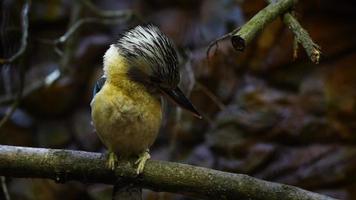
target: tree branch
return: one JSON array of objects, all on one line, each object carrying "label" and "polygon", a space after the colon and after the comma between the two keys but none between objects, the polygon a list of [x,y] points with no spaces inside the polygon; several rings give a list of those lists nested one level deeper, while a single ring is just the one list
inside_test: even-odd
[{"label": "tree branch", "polygon": [[239,51],[244,51],[246,44],[247,46],[265,26],[284,13],[285,13],[294,6],[297,2],[297,0],[281,0],[277,2],[269,4],[268,6],[261,10],[255,15],[246,23],[241,27],[239,27],[227,34],[210,43],[208,47],[207,54],[209,55],[210,49],[220,41],[227,38],[231,38],[231,41],[234,48]]},{"label": "tree branch", "polygon": [[[283,16],[283,21],[287,26],[293,33],[295,37],[296,44],[294,44],[294,54],[296,54],[292,57],[296,57],[297,55],[296,56],[298,49],[298,43],[300,43],[303,47],[307,53],[307,54],[313,63],[318,64],[319,62],[320,57],[321,53],[321,49],[311,38],[308,33],[300,24],[291,13],[285,13]],[[271,4],[275,2],[275,0],[267,0],[267,2]]]},{"label": "tree branch", "polygon": [[294,34],[295,38],[296,41],[302,45],[306,52],[309,57],[313,63],[318,64],[319,62],[320,56],[321,54],[320,47],[315,43],[313,41],[306,30],[304,29],[303,28],[300,24],[290,13],[286,13],[283,17],[283,21]]},{"label": "tree branch", "polygon": [[[251,42],[253,38],[255,38],[258,32],[262,30],[265,26],[271,22],[279,16],[284,13],[289,9],[293,7],[297,2],[297,0],[281,0],[277,2],[269,4],[269,5],[260,11],[243,26],[242,26],[240,30],[233,34],[231,39],[234,44],[234,38],[238,37],[243,39],[245,43],[244,46]],[[238,46],[234,45],[235,48],[240,49],[239,47],[239,43],[237,43]]]},{"label": "tree branch", "polygon": [[36,148],[9,146],[0,145],[0,176],[6,176],[24,178],[43,178],[52,179],[61,183],[72,180],[84,182],[113,184],[121,180],[129,181],[133,182],[139,186],[157,191],[164,191],[199,197],[203,197],[215,199],[258,199],[262,200],[267,199],[272,200],[276,199],[309,200],[332,200],[332,198],[311,192],[292,186],[260,180],[246,175],[229,173],[210,169],[183,164],[161,161],[149,160],[146,165],[143,174],[136,178],[135,169],[129,161],[120,161],[115,172],[110,170],[105,166],[106,160],[104,154],[79,151]]}]

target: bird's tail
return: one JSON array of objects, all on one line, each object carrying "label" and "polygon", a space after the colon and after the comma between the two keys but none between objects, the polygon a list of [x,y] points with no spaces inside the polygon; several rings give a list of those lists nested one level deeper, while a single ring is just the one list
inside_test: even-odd
[{"label": "bird's tail", "polygon": [[115,184],[113,190],[112,196],[112,200],[142,200],[142,188],[138,187],[133,184],[124,184],[126,185],[120,184]]}]

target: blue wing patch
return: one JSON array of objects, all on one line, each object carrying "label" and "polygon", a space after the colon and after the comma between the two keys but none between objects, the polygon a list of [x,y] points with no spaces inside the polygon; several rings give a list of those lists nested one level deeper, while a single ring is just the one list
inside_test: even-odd
[{"label": "blue wing patch", "polygon": [[94,87],[93,92],[93,97],[99,92],[105,83],[106,82],[106,78],[107,77],[103,76],[99,79],[98,79]]}]

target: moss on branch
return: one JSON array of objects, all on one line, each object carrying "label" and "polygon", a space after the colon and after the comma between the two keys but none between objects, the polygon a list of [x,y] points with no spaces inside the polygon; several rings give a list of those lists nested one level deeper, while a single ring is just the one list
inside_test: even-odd
[{"label": "moss on branch", "polygon": [[321,53],[320,47],[315,43],[313,41],[306,30],[304,29],[303,28],[300,24],[290,13],[286,13],[283,17],[283,21],[293,33],[295,37],[295,40],[302,45],[310,59],[313,63],[318,64],[320,59]]},{"label": "moss on branch", "polygon": [[297,2],[297,0],[281,0],[277,2],[269,4],[268,6],[261,10],[235,33],[232,36],[232,40],[236,37],[242,38],[245,42],[245,44],[247,44],[251,42],[253,38],[255,38],[258,32],[260,32],[264,27],[275,19],[282,14],[286,12],[294,6]]}]

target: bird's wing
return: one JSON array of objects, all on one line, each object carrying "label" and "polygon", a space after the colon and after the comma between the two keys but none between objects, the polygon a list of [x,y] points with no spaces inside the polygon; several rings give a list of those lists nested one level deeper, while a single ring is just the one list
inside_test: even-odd
[{"label": "bird's wing", "polygon": [[105,83],[106,79],[106,78],[107,77],[103,76],[97,80],[93,90],[93,99],[94,97],[101,89]]}]

